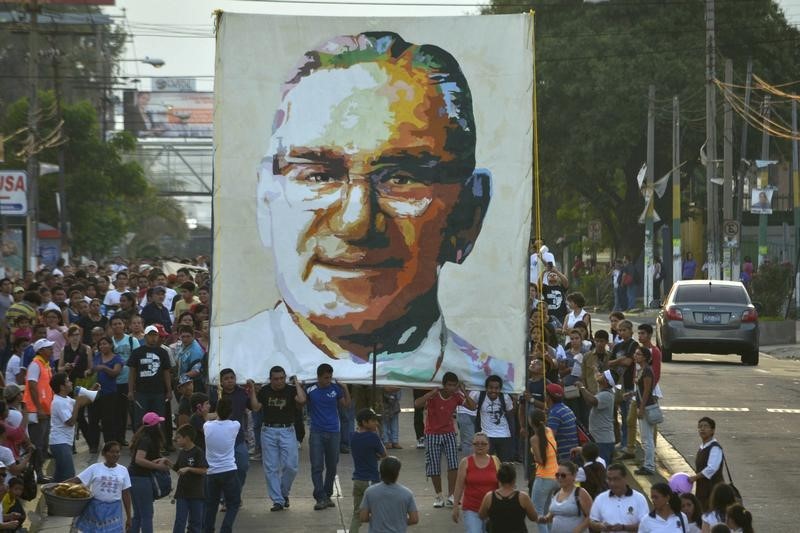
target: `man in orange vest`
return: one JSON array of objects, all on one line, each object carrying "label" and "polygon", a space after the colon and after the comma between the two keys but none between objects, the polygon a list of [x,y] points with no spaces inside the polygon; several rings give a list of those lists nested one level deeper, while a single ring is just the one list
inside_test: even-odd
[{"label": "man in orange vest", "polygon": [[35,356],[27,371],[27,384],[24,395],[24,401],[28,410],[29,422],[28,428],[30,439],[35,447],[33,458],[33,463],[37,476],[41,481],[46,482],[42,470],[44,454],[48,446],[50,427],[50,417],[53,392],[49,385],[52,375],[50,361],[52,355],[54,342],[44,338],[36,341],[33,347]]}]

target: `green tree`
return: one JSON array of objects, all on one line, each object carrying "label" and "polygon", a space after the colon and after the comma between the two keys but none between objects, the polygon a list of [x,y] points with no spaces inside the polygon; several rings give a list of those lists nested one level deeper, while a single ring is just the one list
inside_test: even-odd
[{"label": "green tree", "polygon": [[[682,111],[682,159],[687,160],[681,190],[689,189],[689,180],[704,173],[697,158],[704,140],[705,30],[704,1],[616,1],[594,4],[578,0],[549,0],[543,1],[495,0],[488,13],[507,13],[535,11],[542,189],[543,231],[547,243],[576,230],[564,226],[575,222],[574,209],[560,209],[565,202],[587,210],[588,218],[600,219],[615,251],[637,257],[643,248],[643,227],[637,221],[645,205],[635,177],[646,156],[647,86],[654,84],[657,90],[656,157],[655,173],[658,178],[671,168],[671,96],[680,96]],[[790,25],[775,2],[717,2],[716,7],[718,76],[722,78],[723,58],[733,59],[737,83],[743,83],[745,66],[748,56],[754,60],[754,71],[771,82],[794,81],[800,66],[800,32]],[[664,220],[670,219],[671,191],[655,205]],[[703,205],[705,186],[700,179],[694,188],[695,201]],[[736,157],[755,157],[757,138],[750,134],[753,149]],[[721,155],[722,132],[720,112],[719,149]]]},{"label": "green tree", "polygon": [[[155,223],[165,234],[179,238],[185,236],[187,232],[180,207],[157,196],[156,190],[146,181],[143,170],[137,163],[125,157],[135,149],[136,140],[127,132],[118,133],[107,142],[101,141],[97,113],[88,100],[63,106],[63,126],[57,119],[54,94],[48,91],[40,93],[41,118],[38,123],[41,138],[59,139],[65,151],[65,179],[67,199],[67,211],[71,228],[73,253],[100,257],[105,254],[128,234],[142,232],[149,238],[153,238],[152,228]],[[58,174],[46,174],[39,179],[40,220],[58,227],[58,213],[55,199],[58,188]],[[16,131],[27,123],[28,99],[21,99],[9,106],[1,131],[6,134]],[[20,135],[8,142],[6,168],[25,168],[24,149],[25,135]],[[54,146],[39,152],[40,161],[56,161],[58,147]]]}]

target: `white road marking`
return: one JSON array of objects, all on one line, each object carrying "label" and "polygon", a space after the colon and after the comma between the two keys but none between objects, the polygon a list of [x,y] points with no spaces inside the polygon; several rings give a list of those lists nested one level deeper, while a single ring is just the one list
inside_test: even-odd
[{"label": "white road marking", "polygon": [[772,413],[777,413],[796,414],[800,414],[800,409],[796,409],[776,408],[766,408],[767,412]]},{"label": "white road marking", "polygon": [[763,373],[769,374],[770,372],[767,370],[762,369],[758,368],[757,367],[756,371]]},{"label": "white road marking", "polygon": [[722,412],[748,412],[751,410],[748,408],[724,407],[712,407],[690,406],[661,406],[661,410],[672,411],[699,411]]}]

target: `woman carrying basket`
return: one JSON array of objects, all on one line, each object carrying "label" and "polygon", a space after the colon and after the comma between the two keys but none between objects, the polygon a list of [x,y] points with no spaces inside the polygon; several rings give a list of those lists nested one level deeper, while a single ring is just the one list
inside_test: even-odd
[{"label": "woman carrying basket", "polygon": [[[81,483],[88,487],[93,495],[92,499],[79,517],[75,524],[76,530],[97,533],[124,533],[131,527],[131,497],[130,492],[131,482],[127,468],[117,464],[120,454],[120,444],[114,441],[105,442],[102,451],[104,462],[91,465],[76,477],[67,480],[68,483]],[[126,515],[123,521],[123,507]]]}]

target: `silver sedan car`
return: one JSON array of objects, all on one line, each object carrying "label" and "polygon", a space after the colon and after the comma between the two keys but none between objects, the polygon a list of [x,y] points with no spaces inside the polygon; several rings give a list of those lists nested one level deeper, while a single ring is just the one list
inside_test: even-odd
[{"label": "silver sedan car", "polygon": [[674,283],[657,317],[656,332],[656,342],[663,354],[663,361],[670,361],[674,352],[690,353],[740,354],[742,362],[747,365],[757,365],[759,361],[759,333],[758,314],[743,284],[737,281],[697,280],[687,280]]}]

